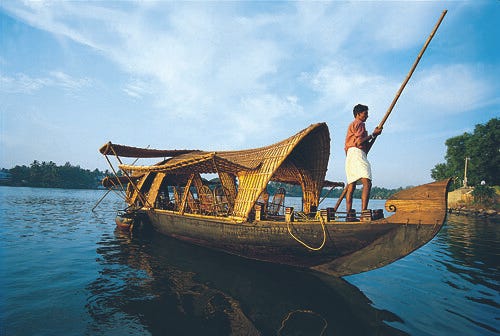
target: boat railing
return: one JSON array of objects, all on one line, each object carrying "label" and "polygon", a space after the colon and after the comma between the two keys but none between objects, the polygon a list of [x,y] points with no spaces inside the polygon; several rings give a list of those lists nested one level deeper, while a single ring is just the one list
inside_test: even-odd
[{"label": "boat railing", "polygon": [[[285,215],[287,221],[302,222],[320,222],[345,221],[347,217],[348,213],[340,211],[336,211],[332,208],[321,209],[315,212],[306,213],[302,211],[297,211],[292,208],[286,208]],[[382,209],[377,209],[375,210],[370,210],[369,215],[366,215],[366,213],[358,213],[359,216],[355,216],[354,218],[360,221],[364,221],[375,220],[384,218],[384,214]],[[288,212],[290,215],[287,216]]]}]

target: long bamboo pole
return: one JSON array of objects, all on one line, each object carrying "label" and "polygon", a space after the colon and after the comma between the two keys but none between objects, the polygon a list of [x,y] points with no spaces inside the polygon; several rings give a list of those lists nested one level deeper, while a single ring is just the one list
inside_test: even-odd
[{"label": "long bamboo pole", "polygon": [[[411,77],[428,46],[444,18],[448,10],[444,10],[434,28],[424,44],[414,63],[406,77],[400,87],[387,111],[377,127],[382,129],[397,102],[400,96]],[[346,185],[335,206],[333,211],[337,211],[337,210],[346,194],[349,185]],[[368,150],[369,151],[373,145],[377,137],[374,137],[369,145]]]},{"label": "long bamboo pole", "polygon": [[[441,15],[433,30],[427,39],[405,79],[401,85],[397,93],[387,111],[377,127],[382,129],[386,121],[391,113],[399,98],[415,70],[419,62],[440,25],[444,18],[448,10],[444,10]],[[371,145],[372,145],[376,138],[374,138]]]}]

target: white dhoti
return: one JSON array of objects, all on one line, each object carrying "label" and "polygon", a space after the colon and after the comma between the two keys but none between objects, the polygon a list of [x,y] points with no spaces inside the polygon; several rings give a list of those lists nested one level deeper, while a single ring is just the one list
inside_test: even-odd
[{"label": "white dhoti", "polygon": [[357,184],[361,184],[360,179],[363,178],[372,179],[371,167],[369,162],[368,162],[366,153],[362,150],[358,148],[354,147],[350,147],[347,152],[347,155],[345,163],[345,168],[347,179],[348,184],[355,182],[357,182]]}]

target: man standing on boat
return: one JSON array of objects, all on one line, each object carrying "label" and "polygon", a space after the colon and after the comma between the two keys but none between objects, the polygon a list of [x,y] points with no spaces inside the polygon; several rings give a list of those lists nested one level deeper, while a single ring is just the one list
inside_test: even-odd
[{"label": "man standing on boat", "polygon": [[355,220],[355,211],[352,210],[352,202],[353,194],[357,184],[363,184],[362,197],[362,217],[367,216],[371,216],[371,211],[367,209],[372,183],[371,166],[367,159],[367,154],[371,147],[375,139],[383,130],[377,127],[369,136],[364,124],[368,117],[368,106],[359,104],[353,108],[354,121],[348,127],[345,143],[346,158],[345,167],[347,178],[346,207],[347,213],[347,221]]}]

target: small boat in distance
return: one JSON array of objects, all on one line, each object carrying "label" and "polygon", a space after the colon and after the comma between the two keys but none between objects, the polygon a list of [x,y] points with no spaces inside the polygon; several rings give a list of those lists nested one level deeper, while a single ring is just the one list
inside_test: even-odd
[{"label": "small boat in distance", "polygon": [[[186,242],[253,259],[305,268],[335,276],[344,276],[372,270],[389,264],[411,253],[431,240],[441,228],[446,218],[448,180],[439,181],[404,190],[390,197],[385,204],[386,211],[394,213],[385,218],[382,210],[373,211],[371,215],[361,217],[359,221],[346,221],[345,215],[330,208],[321,208],[320,196],[324,188],[342,187],[344,183],[325,181],[330,152],[330,136],[327,123],[317,123],[280,142],[265,147],[235,151],[168,150],[144,149],[108,143],[100,148],[100,152],[105,156],[116,176],[104,178],[103,185],[111,189],[122,189],[128,207],[116,222],[125,223],[132,217],[134,224],[150,225],[158,232]],[[303,194],[300,209],[285,206],[285,189],[280,189],[272,196],[267,196],[268,185],[272,182],[298,186]],[[164,158],[159,163],[144,166],[123,164],[122,157],[147,158]],[[120,171],[111,163],[109,157],[116,157]],[[216,182],[209,182],[204,176],[217,175]]]}]

